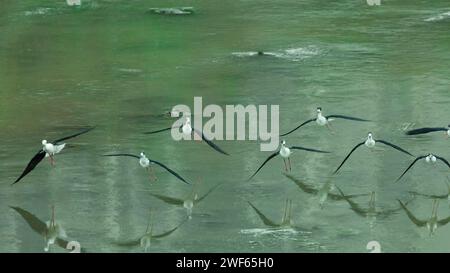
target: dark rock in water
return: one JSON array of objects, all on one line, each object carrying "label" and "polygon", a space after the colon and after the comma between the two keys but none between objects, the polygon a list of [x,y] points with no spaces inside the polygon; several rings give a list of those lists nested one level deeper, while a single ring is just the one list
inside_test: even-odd
[{"label": "dark rock in water", "polygon": [[194,8],[192,7],[180,7],[176,8],[152,8],[148,10],[149,12],[157,14],[166,15],[189,15],[194,13]]}]

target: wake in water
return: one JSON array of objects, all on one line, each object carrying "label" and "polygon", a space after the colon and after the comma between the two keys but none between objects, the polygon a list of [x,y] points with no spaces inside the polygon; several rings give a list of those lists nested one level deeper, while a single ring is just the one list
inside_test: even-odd
[{"label": "wake in water", "polygon": [[316,56],[320,54],[320,50],[312,45],[307,47],[299,48],[293,48],[272,52],[251,51],[245,52],[233,52],[232,55],[238,57],[274,57],[282,59],[286,59],[292,61],[299,61]]},{"label": "wake in water", "polygon": [[434,16],[424,19],[425,22],[429,22],[440,21],[447,19],[449,19],[450,17],[450,11],[444,13],[442,13],[435,16]]},{"label": "wake in water", "polygon": [[253,229],[244,229],[240,230],[240,234],[251,235],[257,237],[266,235],[270,235],[280,239],[292,239],[292,236],[300,234],[310,234],[313,232],[306,231],[302,231],[291,228],[255,228]]}]

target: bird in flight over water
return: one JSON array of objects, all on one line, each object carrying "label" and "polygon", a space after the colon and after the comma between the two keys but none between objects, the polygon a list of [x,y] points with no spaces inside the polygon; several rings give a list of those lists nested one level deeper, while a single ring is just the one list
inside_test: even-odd
[{"label": "bird in flight over water", "polygon": [[445,164],[450,168],[450,163],[444,158],[436,155],[430,154],[426,155],[423,155],[416,158],[408,167],[397,180],[398,181],[414,166],[417,162],[423,159],[428,163],[436,163],[438,159],[439,160]]},{"label": "bird in flight over water", "polygon": [[63,143],[63,141],[79,136],[88,132],[94,128],[88,128],[78,133],[58,139],[54,141],[50,142],[46,140],[42,140],[42,148],[34,156],[30,161],[22,173],[12,184],[14,184],[18,182],[34,169],[45,157],[49,157],[50,161],[53,167],[55,165],[55,161],[54,156],[62,151],[65,147],[66,143]]},{"label": "bird in flight over water", "polygon": [[444,132],[446,137],[450,137],[450,124],[446,127],[427,127],[410,130],[405,133],[407,135],[417,135],[426,134],[434,132]]},{"label": "bird in flight over water", "polygon": [[[185,122],[177,129],[181,129],[184,135],[188,135],[192,137],[195,135],[199,136],[204,141],[212,148],[218,152],[221,153],[225,155],[229,155],[228,153],[224,151],[218,146],[210,140],[200,131],[192,127],[190,118],[188,117],[187,116]],[[176,127],[168,127],[170,128],[166,128],[154,131],[146,132],[143,134],[153,134],[171,130]]]},{"label": "bird in flight over water", "polygon": [[336,119],[343,119],[348,120],[365,122],[369,122],[370,120],[363,119],[344,115],[332,115],[324,116],[322,112],[322,108],[318,107],[316,111],[317,111],[317,116],[306,121],[302,123],[301,124],[290,131],[279,136],[284,136],[288,135],[307,124],[315,121],[319,126],[327,126],[331,131],[330,122]]},{"label": "bird in flight over water", "polygon": [[349,158],[352,154],[355,151],[360,147],[364,145],[370,149],[374,148],[376,144],[377,143],[381,143],[385,145],[389,146],[393,148],[410,156],[414,156],[412,154],[400,147],[384,140],[376,139],[374,139],[372,133],[369,132],[367,137],[365,141],[359,143],[355,146],[352,149],[345,158],[339,166],[334,172],[334,174],[338,172],[339,170]]}]

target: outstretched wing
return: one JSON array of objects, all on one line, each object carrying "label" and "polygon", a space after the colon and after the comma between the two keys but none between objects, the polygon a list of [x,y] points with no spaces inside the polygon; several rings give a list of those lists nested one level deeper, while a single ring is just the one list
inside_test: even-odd
[{"label": "outstretched wing", "polygon": [[213,187],[207,192],[202,196],[193,202],[196,204],[202,201],[203,200],[212,192],[219,186],[221,185],[220,183],[218,184]]},{"label": "outstretched wing", "polygon": [[78,136],[86,133],[94,129],[96,127],[93,127],[89,128],[75,134],[58,139],[52,142],[53,144],[57,144],[61,142]]},{"label": "outstretched wing", "polygon": [[435,157],[443,162],[450,168],[450,163],[444,158],[443,157],[435,156]]},{"label": "outstretched wing", "polygon": [[310,194],[317,194],[319,190],[315,189],[315,188],[303,182],[298,179],[295,178],[289,174],[285,174],[285,176],[291,180],[304,192]]},{"label": "outstretched wing", "polygon": [[106,154],[102,156],[122,156],[133,157],[139,159],[140,159],[140,157],[136,155],[123,153],[119,153],[121,154]]},{"label": "outstretched wing", "polygon": [[412,154],[402,148],[398,146],[383,140],[376,140],[374,141],[379,142],[391,147],[397,150],[407,154],[413,157],[415,157]]},{"label": "outstretched wing", "polygon": [[406,135],[412,135],[425,134],[433,132],[442,131],[447,131],[448,129],[449,128],[437,127],[424,127],[426,128],[422,128],[410,130],[405,132]]},{"label": "outstretched wing", "polygon": [[334,174],[338,172],[338,171],[343,165],[355,150],[366,143],[364,142],[366,141],[362,142],[358,144],[354,147],[352,149],[342,162],[339,166],[334,172]]},{"label": "outstretched wing", "polygon": [[311,152],[324,153],[331,153],[329,152],[311,148],[307,148],[299,146],[293,146],[288,148],[291,148],[289,149],[303,150]]},{"label": "outstretched wing", "polygon": [[316,118],[311,118],[313,119],[310,119],[304,122],[295,128],[288,132],[284,134],[283,134],[279,136],[284,136],[288,135],[293,132],[305,125],[316,120]]},{"label": "outstretched wing", "polygon": [[180,199],[170,197],[157,194],[150,193],[150,195],[151,195],[159,199],[168,204],[175,205],[179,206],[184,204],[184,201]]},{"label": "outstretched wing", "polygon": [[201,136],[202,140],[203,140],[211,147],[215,150],[222,154],[229,155],[229,154],[224,151],[218,146],[210,140],[206,138],[206,136],[201,132],[196,129],[193,128],[193,133],[198,134],[196,135]]},{"label": "outstretched wing", "polygon": [[153,160],[148,159],[150,160],[149,161],[156,164],[165,169],[173,175],[183,182],[187,184],[191,184],[188,182],[182,177],[174,171],[169,168],[163,164],[157,161]]},{"label": "outstretched wing", "polygon": [[279,227],[280,225],[274,222],[268,218],[251,203],[249,201],[248,204],[252,207],[259,217],[262,220],[265,225],[272,227]]},{"label": "outstretched wing", "polygon": [[408,217],[416,226],[421,227],[426,226],[427,222],[428,221],[421,220],[415,217],[407,208],[400,200],[396,200],[400,203],[401,208],[405,211]]},{"label": "outstretched wing", "polygon": [[143,133],[145,134],[153,134],[161,132],[168,131],[172,129],[172,127],[168,127],[170,128],[166,128],[154,131],[146,132]]},{"label": "outstretched wing", "polygon": [[43,236],[45,235],[47,229],[47,225],[46,224],[31,213],[19,207],[15,207],[11,206],[9,207],[13,209],[17,212],[18,212],[27,223],[34,231]]},{"label": "outstretched wing", "polygon": [[41,149],[30,161],[22,173],[12,184],[12,185],[18,182],[29,173],[45,158],[46,152]]},{"label": "outstretched wing", "polygon": [[326,116],[327,119],[332,118],[336,118],[350,120],[356,121],[369,122],[370,120],[354,117],[342,115],[330,115]]},{"label": "outstretched wing", "polygon": [[251,180],[263,167],[266,163],[279,154],[279,151],[278,151],[274,153],[269,156],[262,164],[255,172],[248,180]]},{"label": "outstretched wing", "polygon": [[426,156],[420,156],[416,158],[408,167],[396,181],[399,181],[412,167],[416,162],[422,159],[428,157]]}]

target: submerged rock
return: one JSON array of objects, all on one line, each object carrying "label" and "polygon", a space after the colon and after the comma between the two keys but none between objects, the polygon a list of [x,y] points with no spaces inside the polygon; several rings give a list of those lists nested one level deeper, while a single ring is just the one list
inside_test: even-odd
[{"label": "submerged rock", "polygon": [[192,7],[179,7],[175,8],[152,8],[148,10],[150,12],[155,14],[168,15],[189,15],[194,13],[194,8]]}]

